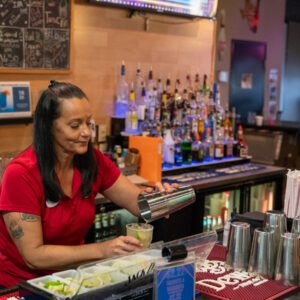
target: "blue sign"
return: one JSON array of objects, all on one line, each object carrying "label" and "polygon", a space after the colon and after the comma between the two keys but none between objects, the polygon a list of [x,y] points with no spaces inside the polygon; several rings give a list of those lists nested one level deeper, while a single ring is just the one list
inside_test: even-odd
[{"label": "blue sign", "polygon": [[155,278],[156,282],[156,299],[159,300],[190,300],[194,299],[195,291],[195,269],[194,262],[189,262],[178,265],[168,265],[162,268],[157,270]]},{"label": "blue sign", "polygon": [[32,115],[31,111],[30,92],[30,87],[29,82],[0,82],[0,118],[28,117]]}]

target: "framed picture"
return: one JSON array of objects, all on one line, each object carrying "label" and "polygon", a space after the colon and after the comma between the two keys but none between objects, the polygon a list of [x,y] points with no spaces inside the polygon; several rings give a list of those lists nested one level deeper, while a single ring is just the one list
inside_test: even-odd
[{"label": "framed picture", "polygon": [[32,115],[31,109],[30,90],[30,82],[0,82],[0,120],[3,119],[18,118],[31,117]]}]

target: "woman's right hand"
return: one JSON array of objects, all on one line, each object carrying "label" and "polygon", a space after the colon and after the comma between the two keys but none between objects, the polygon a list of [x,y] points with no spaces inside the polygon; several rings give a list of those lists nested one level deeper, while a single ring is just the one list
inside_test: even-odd
[{"label": "woman's right hand", "polygon": [[140,241],[133,237],[129,236],[119,236],[117,238],[103,242],[100,244],[103,252],[103,258],[107,258],[112,257],[117,255],[121,255],[128,254],[132,252],[140,250],[142,248],[142,244]]}]

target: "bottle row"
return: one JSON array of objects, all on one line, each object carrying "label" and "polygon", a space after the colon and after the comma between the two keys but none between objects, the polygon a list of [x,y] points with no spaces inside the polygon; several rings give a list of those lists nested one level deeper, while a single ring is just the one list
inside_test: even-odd
[{"label": "bottle row", "polygon": [[118,217],[116,214],[112,213],[97,213],[95,216],[94,224],[95,232],[94,238],[95,242],[100,242],[117,237],[119,234],[119,222]]}]

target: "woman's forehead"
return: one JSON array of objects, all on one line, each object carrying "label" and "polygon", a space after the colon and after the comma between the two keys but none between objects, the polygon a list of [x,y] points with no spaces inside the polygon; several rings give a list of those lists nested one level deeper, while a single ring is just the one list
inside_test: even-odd
[{"label": "woman's forehead", "polygon": [[63,117],[71,117],[89,114],[93,113],[92,112],[91,107],[89,101],[85,98],[70,98],[68,99],[62,99],[62,100],[59,105],[60,116]]}]

